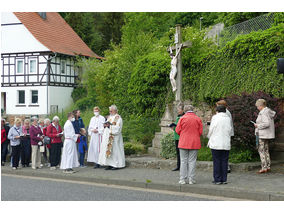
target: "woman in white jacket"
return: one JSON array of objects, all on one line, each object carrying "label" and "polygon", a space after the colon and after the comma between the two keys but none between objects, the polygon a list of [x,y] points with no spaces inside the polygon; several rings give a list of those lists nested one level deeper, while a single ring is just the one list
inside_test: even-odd
[{"label": "woman in white jacket", "polygon": [[227,184],[227,172],[229,155],[229,151],[231,148],[231,134],[232,130],[231,121],[230,117],[226,113],[226,107],[222,105],[218,105],[216,110],[217,114],[213,116],[211,122],[208,135],[209,140],[208,145],[211,150],[213,159],[213,175],[214,179],[213,184]]}]

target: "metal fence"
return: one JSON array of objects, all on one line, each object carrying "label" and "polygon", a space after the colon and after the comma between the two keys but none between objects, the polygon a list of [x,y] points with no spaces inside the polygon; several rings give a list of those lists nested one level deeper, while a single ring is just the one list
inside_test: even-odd
[{"label": "metal fence", "polygon": [[218,46],[223,47],[226,43],[235,39],[238,35],[247,34],[248,34],[254,31],[263,30],[269,29],[273,25],[274,21],[274,13],[269,13],[262,15],[243,22],[237,24],[229,27],[224,28],[221,32],[217,34],[217,42]]}]

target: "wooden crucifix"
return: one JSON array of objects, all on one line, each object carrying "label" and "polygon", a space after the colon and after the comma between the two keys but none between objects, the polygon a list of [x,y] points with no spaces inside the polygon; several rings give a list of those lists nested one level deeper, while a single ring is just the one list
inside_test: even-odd
[{"label": "wooden crucifix", "polygon": [[[191,47],[192,45],[191,41],[181,42],[181,26],[180,24],[176,25],[175,44],[177,45],[169,47],[167,50],[170,54],[172,59],[171,64],[171,69],[170,78],[173,89],[173,93],[174,91],[176,94],[175,100],[178,101],[182,101],[182,68],[181,51],[182,49]],[[171,52],[175,50],[176,52],[176,54],[175,55]],[[177,78],[175,81],[175,77],[177,74]]]}]

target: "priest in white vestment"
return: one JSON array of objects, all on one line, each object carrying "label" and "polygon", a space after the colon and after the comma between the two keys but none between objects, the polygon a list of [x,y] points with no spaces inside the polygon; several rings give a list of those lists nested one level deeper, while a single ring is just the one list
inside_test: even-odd
[{"label": "priest in white vestment", "polygon": [[93,162],[95,163],[95,167],[93,168],[99,168],[100,166],[98,162],[99,160],[99,156],[101,148],[102,138],[103,133],[104,129],[105,118],[101,115],[100,114],[99,115],[100,111],[99,107],[94,107],[94,115],[91,119],[88,130],[88,133],[91,137],[88,152],[87,162]]},{"label": "priest in white vestment", "polygon": [[76,143],[77,139],[80,135],[79,134],[75,134],[75,131],[71,121],[74,121],[75,119],[73,113],[68,113],[68,119],[65,124],[64,127],[64,134],[65,138],[64,143],[62,157],[61,162],[60,169],[64,169],[64,173],[70,173],[70,174],[75,172],[72,168],[76,167],[80,167],[79,166]]},{"label": "priest in white vestment", "polygon": [[110,114],[105,125],[106,126],[103,133],[103,137],[101,147],[101,151],[99,157],[99,164],[102,165],[109,166],[105,169],[107,170],[114,170],[125,167],[125,158],[123,141],[122,134],[122,128],[123,124],[121,116],[118,113],[117,106],[113,105],[108,109],[110,110]]}]

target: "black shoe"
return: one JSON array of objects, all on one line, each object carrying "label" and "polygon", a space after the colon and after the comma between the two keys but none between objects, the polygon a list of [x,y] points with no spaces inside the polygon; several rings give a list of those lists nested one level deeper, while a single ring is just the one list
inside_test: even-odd
[{"label": "black shoe", "polygon": [[5,166],[5,163],[3,162],[1,162],[1,166]]},{"label": "black shoe", "polygon": [[180,169],[181,168],[177,167],[173,169],[171,170],[173,171],[179,171]]},{"label": "black shoe", "polygon": [[26,165],[22,165],[22,167],[26,167]]},{"label": "black shoe", "polygon": [[94,167],[94,169],[100,168],[100,165],[98,164],[97,163]]},{"label": "black shoe", "polygon": [[231,173],[231,170],[227,170],[227,173]]},{"label": "black shoe", "polygon": [[112,167],[111,171],[112,170],[118,170],[120,168]]},{"label": "black shoe", "polygon": [[225,182],[222,182],[222,184],[227,184],[226,180]]},{"label": "black shoe", "polygon": [[110,170],[114,167],[109,166],[104,169],[106,170]]}]

